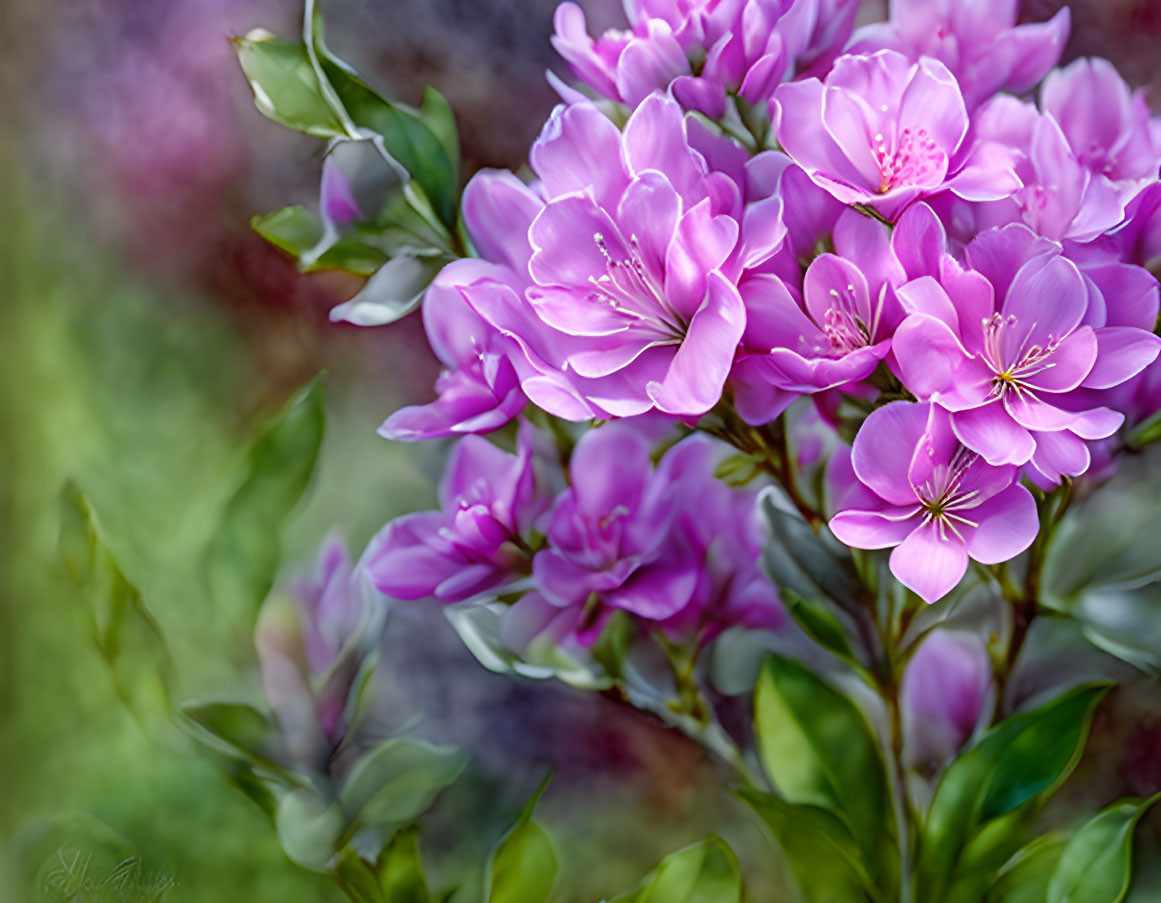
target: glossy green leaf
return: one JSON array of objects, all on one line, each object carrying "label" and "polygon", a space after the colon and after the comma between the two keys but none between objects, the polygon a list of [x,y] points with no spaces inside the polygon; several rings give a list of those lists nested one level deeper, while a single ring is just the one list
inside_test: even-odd
[{"label": "glossy green leaf", "polygon": [[459,776],[467,762],[464,755],[456,748],[439,746],[408,738],[393,738],[370,750],[355,763],[343,784],[338,798],[349,822],[355,825],[384,829],[392,829],[412,821],[427,809],[439,793]]},{"label": "glossy green leaf", "polygon": [[711,834],[706,840],[669,855],[646,877],[638,888],[615,897],[611,903],[740,903],[742,894],[742,880],[736,856],[723,839]]},{"label": "glossy green leaf", "polygon": [[946,770],[936,790],[925,824],[919,871],[920,884],[933,900],[941,897],[944,888],[953,885],[964,852],[992,820],[1008,815],[1026,804],[1033,806],[1068,776],[1081,753],[1093,710],[1107,688],[1090,685],[1076,688],[1037,709],[1012,716],[993,728],[973,747],[961,754]]},{"label": "glossy green leaf", "polygon": [[321,380],[316,378],[293,397],[281,412],[267,423],[249,451],[245,478],[226,505],[206,555],[207,574],[212,595],[222,605],[239,606],[255,612],[269,591],[281,562],[281,532],[284,523],[299,501],[314,471],[325,428],[325,418]]},{"label": "glossy green leaf", "polygon": [[1048,885],[1057,867],[1066,844],[1065,839],[1058,835],[1052,834],[1037,838],[1020,851],[1005,868],[987,896],[988,903],[1046,903]]},{"label": "glossy green leaf", "polygon": [[440,138],[419,116],[400,105],[388,101],[367,85],[350,69],[336,60],[324,46],[320,46],[320,62],[323,73],[352,121],[360,128],[368,129],[380,136],[385,151],[407,171],[430,201],[440,222],[449,227],[454,223],[456,196],[458,187],[455,167]]},{"label": "glossy green leaf", "polygon": [[1133,835],[1138,822],[1145,812],[1158,798],[1154,797],[1148,800],[1130,799],[1122,800],[1098,814],[1079,829],[1069,840],[1048,886],[1047,903],[1120,903],[1128,890],[1132,875],[1131,860]]},{"label": "glossy green leaf", "polygon": [[174,666],[161,629],[138,589],[126,576],[106,544],[98,520],[90,502],[74,483],[68,481],[62,489],[59,499],[60,527],[58,551],[65,569],[89,603],[95,645],[108,664],[116,693],[134,717],[145,723],[168,718]]},{"label": "glossy green leaf", "polygon": [[768,657],[759,676],[754,695],[755,728],[761,763],[784,799],[792,803],[819,806],[835,813],[846,822],[869,862],[887,862],[891,821],[885,770],[879,746],[864,715],[855,704],[798,661],[773,654]]},{"label": "glossy green leaf", "polygon": [[308,264],[301,264],[303,256],[317,248],[324,232],[320,216],[302,206],[292,206],[264,215],[257,215],[251,219],[251,227],[273,245],[298,260],[303,271],[326,270],[340,270],[359,275],[371,276],[388,261],[388,254],[372,242],[377,239],[372,230],[362,228],[337,238],[333,244]]},{"label": "glossy green leaf", "polygon": [[491,858],[488,883],[488,903],[546,903],[551,893],[558,868],[558,857],[552,839],[542,825],[532,819],[533,810],[548,784],[546,779],[523,809],[516,823],[504,837]]},{"label": "glossy green leaf", "polygon": [[849,661],[855,661],[855,656],[848,639],[847,632],[837,614],[823,602],[808,600],[791,590],[783,588],[779,594],[786,609],[804,632],[825,649]]},{"label": "glossy green leaf", "polygon": [[398,831],[383,849],[377,861],[376,868],[384,898],[391,903],[430,903],[431,898],[427,885],[419,847],[419,832],[415,826]]},{"label": "glossy green leaf", "polygon": [[256,29],[233,41],[240,65],[249,81],[257,109],[269,118],[287,127],[319,137],[329,138],[345,133],[342,123],[327,103],[303,45],[281,39],[262,29]]},{"label": "glossy green leaf", "polygon": [[750,790],[741,790],[741,796],[762,818],[783,850],[805,903],[862,903],[887,899],[868,875],[859,850],[846,824],[831,812],[816,806],[790,803],[774,795]]},{"label": "glossy green leaf", "polygon": [[453,172],[458,178],[459,156],[459,141],[458,132],[453,111],[446,99],[439,91],[430,85],[425,87],[419,117],[440,142],[453,166]]}]

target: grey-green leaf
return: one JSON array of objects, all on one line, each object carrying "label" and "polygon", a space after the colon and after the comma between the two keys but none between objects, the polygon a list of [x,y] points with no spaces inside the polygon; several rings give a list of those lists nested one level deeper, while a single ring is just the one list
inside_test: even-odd
[{"label": "grey-green leaf", "polygon": [[443,789],[456,780],[466,764],[465,756],[456,748],[439,746],[408,738],[392,738],[374,748],[355,763],[343,784],[339,797],[344,812],[349,822],[357,826],[392,829],[406,824],[424,812]]},{"label": "grey-green leaf", "polygon": [[226,506],[207,551],[206,564],[210,589],[217,603],[256,611],[272,585],[281,561],[281,534],[283,525],[301,497],[315,468],[325,428],[325,418],[321,380],[316,378],[293,397],[285,408],[266,425],[250,449],[245,478]]},{"label": "grey-green leaf", "polygon": [[400,256],[386,262],[354,297],[331,310],[330,319],[336,322],[344,321],[360,326],[376,326],[390,324],[419,308],[429,284],[442,267],[442,261],[411,256]]},{"label": "grey-green leaf", "polygon": [[1079,829],[1068,842],[1048,886],[1047,903],[1120,903],[1128,890],[1132,876],[1131,859],[1133,834],[1139,819],[1158,797],[1146,800],[1132,799],[1122,800],[1098,814]]},{"label": "grey-green leaf", "polygon": [[343,828],[343,815],[336,803],[326,801],[313,789],[299,788],[285,793],[280,800],[275,818],[275,824],[280,843],[289,858],[300,866],[315,871],[323,871],[333,856]]}]

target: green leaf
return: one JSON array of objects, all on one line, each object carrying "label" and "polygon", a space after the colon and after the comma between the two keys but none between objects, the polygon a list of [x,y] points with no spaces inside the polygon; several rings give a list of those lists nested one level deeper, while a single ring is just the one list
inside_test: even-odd
[{"label": "green leaf", "polygon": [[340,237],[316,259],[308,263],[302,263],[302,257],[317,247],[325,231],[319,215],[300,206],[290,206],[266,215],[257,215],[250,220],[252,228],[273,245],[298,260],[303,271],[328,270],[341,270],[358,275],[371,276],[388,261],[388,254],[373,243],[375,236],[373,230],[363,227]]},{"label": "green leaf", "polygon": [[443,789],[455,781],[467,763],[464,755],[456,748],[439,746],[408,738],[393,738],[372,749],[355,763],[343,784],[338,798],[349,822],[356,828],[368,827],[389,831],[408,823],[423,813]]},{"label": "green leaf", "polygon": [[1019,852],[1015,858],[1006,866],[987,897],[988,903],[1046,903],[1048,885],[1064,851],[1066,841],[1058,834],[1049,834],[1035,839]]},{"label": "green leaf", "polygon": [[[801,663],[772,653],[766,660],[758,679],[754,697],[754,720],[760,758],[768,775],[787,802],[823,807],[837,814],[849,827],[868,863],[879,863],[884,870],[894,858],[886,775],[879,747],[863,714],[852,701],[829,685]],[[871,872],[883,882],[890,875],[872,867]]]},{"label": "green leaf", "polygon": [[458,177],[459,157],[459,137],[453,111],[445,97],[431,85],[425,87],[419,117],[440,142],[453,166],[453,171]]},{"label": "green leaf", "polygon": [[269,118],[285,126],[314,136],[327,138],[345,134],[343,125],[327,103],[304,47],[301,43],[285,41],[262,29],[256,29],[233,41],[239,62],[249,82],[257,108]]},{"label": "green leaf", "polygon": [[288,857],[297,864],[312,871],[323,871],[334,855],[344,825],[343,814],[336,803],[326,801],[315,789],[299,788],[286,793],[281,797],[275,817],[275,824],[279,841]]},{"label": "green leaf", "polygon": [[751,790],[741,790],[740,795],[760,815],[782,848],[800,891],[807,903],[864,903],[868,900],[884,900],[867,873],[859,850],[846,824],[828,810],[809,805],[790,803],[774,795]]},{"label": "green leaf", "polygon": [[[440,222],[448,228],[454,224],[458,184],[455,167],[441,139],[419,115],[387,100],[367,85],[348,67],[333,57],[322,42],[320,33],[315,35],[322,71],[351,120],[357,125],[381,136],[384,150],[407,171],[430,201]],[[446,122],[437,125],[446,141]]]},{"label": "green leaf", "polygon": [[419,846],[419,831],[413,826],[396,833],[379,855],[376,868],[384,898],[390,903],[430,903],[431,899],[426,882]]},{"label": "green leaf", "polygon": [[558,868],[558,859],[554,844],[546,830],[531,817],[535,807],[548,784],[547,778],[524,807],[516,823],[500,842],[490,861],[488,903],[545,903],[550,896]]},{"label": "green leaf", "polygon": [[715,835],[711,835],[705,840],[669,855],[643,881],[637,889],[615,897],[611,903],[740,903],[742,894],[742,880],[737,860],[733,852],[723,840]]},{"label": "green leaf", "polygon": [[178,706],[180,713],[194,729],[193,734],[199,740],[222,751],[261,765],[273,765],[278,755],[276,730],[266,715],[252,706],[243,703],[223,702],[201,702],[189,701]]},{"label": "green leaf", "polygon": [[824,648],[850,662],[856,662],[856,658],[848,640],[846,630],[836,614],[824,602],[807,600],[792,590],[783,588],[780,592],[782,602],[795,621],[808,636]]},{"label": "green leaf", "polygon": [[1119,903],[1128,891],[1132,874],[1131,865],[1132,841],[1135,828],[1142,815],[1159,798],[1155,796],[1147,800],[1131,799],[1123,800],[1106,809],[1082,826],[1068,842],[1048,886],[1047,903]]},{"label": "green leaf", "polygon": [[[991,821],[1015,812],[1021,806],[1034,807],[1068,776],[1080,755],[1094,708],[1106,690],[1106,686],[1088,685],[1074,689],[1035,710],[1014,715],[990,730],[978,743],[955,759],[945,772],[937,788],[926,821],[918,869],[920,885],[930,899],[941,899],[944,888],[955,885],[954,878],[965,852]],[[1024,812],[1008,817],[1020,824]]]},{"label": "green leaf", "polygon": [[65,569],[89,601],[95,645],[108,664],[116,693],[133,716],[143,724],[168,718],[173,677],[173,663],[161,629],[138,589],[125,575],[106,543],[91,503],[71,480],[62,487],[59,499],[60,527],[58,551]]},{"label": "green leaf", "polygon": [[226,505],[206,554],[206,566],[211,593],[218,604],[238,606],[255,612],[269,591],[281,562],[281,533],[283,524],[300,499],[313,473],[324,433],[325,419],[321,379],[317,377],[294,396],[282,411],[267,423],[249,451],[246,477]]},{"label": "green leaf", "polygon": [[848,553],[825,528],[817,535],[787,500],[784,491],[777,487],[769,487],[760,493],[760,506],[770,535],[762,552],[762,565],[776,586],[787,588],[807,599],[827,598],[849,609],[857,607],[859,582]]}]

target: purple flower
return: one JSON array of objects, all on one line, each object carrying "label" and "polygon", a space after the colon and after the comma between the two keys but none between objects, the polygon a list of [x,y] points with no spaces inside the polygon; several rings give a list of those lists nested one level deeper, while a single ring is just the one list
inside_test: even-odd
[{"label": "purple flower", "polygon": [[986,648],[978,635],[964,631],[936,630],[926,637],[906,667],[901,684],[901,703],[906,754],[911,763],[932,774],[967,742],[977,726],[991,685],[991,666]]},{"label": "purple flower", "polygon": [[1136,194],[1143,181],[1156,181],[1161,164],[1161,135],[1152,119],[1142,91],[1132,92],[1110,61],[1097,58],[1078,59],[1068,66],[1050,73],[1041,88],[1040,105],[1044,113],[1051,115],[1058,124],[1076,158],[1091,172],[1114,183],[1129,183],[1127,200]]},{"label": "purple flower", "polygon": [[1061,474],[1076,476],[1086,471],[1090,458],[1084,441],[1107,437],[1119,427],[1123,416],[1107,408],[1078,406],[1077,389],[1108,389],[1128,379],[1157,357],[1160,338],[1136,327],[1104,326],[1104,313],[1092,304],[1088,285],[1074,264],[1061,255],[1061,246],[1040,238],[1023,226],[1014,225],[981,234],[965,251],[971,269],[964,271],[947,256],[940,279],[922,276],[897,290],[909,315],[896,332],[892,346],[906,387],[921,400],[930,400],[949,412],[956,436],[992,464],[1032,465],[1028,473],[1049,485],[1059,481]]},{"label": "purple flower", "polygon": [[[631,116],[622,133],[590,103],[557,107],[532,150],[531,159],[547,202],[527,231],[533,250],[528,266],[531,285],[484,280],[462,290],[468,301],[491,325],[518,343],[522,354],[514,361],[526,395],[538,406],[567,419],[632,416],[654,409],[674,415],[701,415],[718,401],[745,324],[745,311],[735,283],[744,271],[768,260],[782,243],[781,198],[748,199],[734,177],[708,168],[705,155],[694,148],[679,105],[662,95],[651,95]],[[699,147],[713,142],[703,134],[697,134]]]},{"label": "purple flower", "polygon": [[655,473],[650,457],[650,445],[631,425],[615,423],[587,432],[576,445],[569,467],[571,486],[555,502],[547,535],[547,548],[537,554],[532,564],[537,587],[546,600],[559,608],[586,609],[586,615],[577,626],[582,639],[595,639],[612,610],[620,609],[654,622],[671,617],[689,603],[698,580],[698,565],[666,547],[677,503],[674,487]]},{"label": "purple flower", "polygon": [[754,492],[733,489],[712,476],[718,466],[733,453],[731,448],[702,434],[694,434],[674,446],[658,464],[657,479],[669,485],[678,500],[670,530],[669,541],[681,559],[699,563],[698,576],[689,604],[658,625],[673,639],[695,636],[699,643],[707,643],[722,631],[734,625],[775,630],[785,622],[785,614],[773,585],[761,572],[758,563],[765,535]]},{"label": "purple flower", "polygon": [[264,688],[270,705],[277,716],[287,748],[298,762],[318,762],[339,742],[348,729],[349,702],[362,663],[378,646],[386,605],[374,591],[362,570],[353,566],[345,544],[336,534],[324,542],[313,574],[294,577],[262,609],[255,635]]},{"label": "purple flower", "polygon": [[997,142],[1015,150],[1019,160],[1015,172],[1024,185],[1008,198],[977,204],[965,224],[967,230],[977,232],[1015,222],[1023,222],[1039,234],[1054,240],[1089,241],[1117,227],[1125,218],[1125,193],[1107,177],[1088,168],[1075,154],[1057,120],[1049,113],[1039,113],[1033,105],[1008,96],[998,96],[980,108],[974,120],[975,131],[981,140]]},{"label": "purple flower", "polygon": [[655,469],[650,460],[651,443],[630,423],[616,423],[588,432],[578,443],[570,465],[572,486],[556,500],[545,547],[532,562],[538,590],[518,603],[512,618],[526,629],[572,635],[583,643],[592,643],[613,611],[621,610],[657,626],[676,639],[691,638],[703,644],[734,623],[773,628],[782,623],[783,615],[775,589],[758,570],[762,536],[753,493],[734,490],[712,477],[715,467],[731,453],[729,448],[703,435],[693,435],[668,450]]},{"label": "purple flower", "polygon": [[[653,91],[671,88],[681,104],[716,119],[724,114],[727,93],[735,93],[753,105],[766,101],[776,85],[800,67],[824,67],[850,36],[858,4],[853,0],[625,0],[625,11],[631,27],[626,31],[611,30],[595,40],[589,36],[583,11],[573,2],[562,3],[555,12],[553,44],[578,77],[600,95],[635,107]],[[699,60],[695,73],[689,59]]]},{"label": "purple flower", "polygon": [[967,140],[969,121],[964,101],[954,77],[941,62],[925,58],[914,64],[897,52],[886,50],[867,56],[840,57],[823,83],[813,78],[780,86],[774,96],[779,143],[813,180],[845,204],[866,204],[893,221],[915,199],[949,191],[965,199],[981,201],[1001,199],[1019,187],[1013,153],[999,144]]},{"label": "purple flower", "polygon": [[832,239],[836,252],[819,254],[806,270],[801,294],[774,275],[755,275],[742,282],[741,290],[747,311],[747,324],[742,343],[747,353],[737,361],[732,376],[738,413],[750,423],[765,423],[775,418],[798,394],[812,394],[842,387],[868,377],[890,350],[890,336],[903,317],[893,286],[904,281],[905,274],[892,249],[889,229],[879,223],[849,209],[835,223]]},{"label": "purple flower", "polygon": [[1067,41],[1070,25],[1069,8],[1063,8],[1048,22],[1016,26],[1019,0],[984,0],[980,2],[963,2],[959,0],[891,0],[889,21],[864,26],[854,36],[849,52],[864,53],[886,48],[899,51],[915,62],[925,56],[938,60],[950,70],[959,83],[969,110],[1002,89],[1014,94],[1024,94],[1033,88],[1058,61]]},{"label": "purple flower", "polygon": [[893,548],[889,566],[897,579],[928,602],[935,602],[953,589],[965,575],[969,557],[987,566],[1011,559],[1030,545],[1039,528],[1035,503],[1030,493],[1017,483],[1017,466],[993,466],[959,442],[948,414],[936,405],[895,402],[873,411],[855,437],[850,461],[860,485],[845,495],[844,506],[830,521],[831,531],[848,546],[866,549]]},{"label": "purple flower", "polygon": [[466,302],[463,293],[468,285],[485,280],[507,285],[527,281],[527,266],[531,251],[527,241],[528,226],[544,204],[511,173],[484,170],[476,175],[465,189],[463,201],[464,221],[482,260],[466,259],[453,262],[442,270],[427,290],[421,312],[429,344],[445,368],[436,381],[437,400],[425,405],[405,407],[391,415],[380,428],[380,434],[389,439],[411,441],[495,430],[522,411],[526,401],[512,359],[519,354],[512,341],[482,319]]},{"label": "purple flower", "polygon": [[418,599],[431,596],[448,603],[462,601],[503,586],[529,570],[528,540],[539,517],[548,509],[555,486],[545,456],[536,451],[537,433],[525,423],[520,430],[516,453],[511,455],[479,436],[465,436],[454,449],[440,486],[441,510],[405,515],[389,523],[370,543],[362,562],[374,586],[386,595],[401,599]]}]

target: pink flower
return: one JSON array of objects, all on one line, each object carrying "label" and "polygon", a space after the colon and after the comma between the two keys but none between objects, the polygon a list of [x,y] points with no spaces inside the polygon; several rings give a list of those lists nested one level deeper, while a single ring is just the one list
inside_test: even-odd
[{"label": "pink flower", "polygon": [[1133,92],[1108,60],[1096,58],[1078,59],[1066,67],[1049,73],[1041,89],[1040,105],[1043,112],[1052,116],[1058,124],[1076,158],[1091,172],[1114,183],[1126,183],[1127,200],[1136,194],[1142,182],[1156,181],[1161,163],[1161,134],[1151,116],[1142,91]]},{"label": "pink flower", "polygon": [[976,3],[957,0],[891,0],[889,21],[864,26],[854,36],[850,52],[861,53],[887,48],[901,52],[914,62],[925,56],[940,61],[950,70],[960,84],[967,105],[970,110],[1002,89],[1020,95],[1032,89],[1058,61],[1067,41],[1070,25],[1069,8],[1062,8],[1049,22],[1017,25],[1019,0],[982,0]]},{"label": "pink flower", "polygon": [[476,175],[465,189],[463,201],[464,222],[482,259],[462,259],[445,266],[425,293],[422,311],[424,326],[430,346],[445,368],[436,381],[437,399],[429,404],[405,407],[391,415],[380,428],[380,434],[389,439],[410,441],[492,431],[502,426],[519,413],[526,403],[512,359],[518,353],[513,342],[481,318],[469,305],[462,294],[467,286],[482,281],[521,285],[527,281],[527,267],[531,251],[527,239],[528,226],[544,204],[511,173],[484,170]]},{"label": "pink flower", "polygon": [[907,759],[932,775],[968,741],[979,722],[991,683],[992,669],[987,651],[980,636],[966,631],[936,630],[926,637],[904,671],[901,688],[901,704]]},{"label": "pink flower", "polygon": [[806,270],[801,293],[775,275],[761,274],[747,278],[740,287],[747,310],[747,324],[742,343],[747,352],[737,361],[732,376],[736,404],[741,417],[751,423],[768,423],[800,394],[813,394],[846,386],[868,377],[889,352],[891,335],[904,316],[893,287],[905,281],[905,273],[894,252],[888,227],[849,209],[836,221],[831,238],[836,253],[823,253],[814,258]]},{"label": "pink flower", "polygon": [[823,83],[813,78],[780,86],[775,93],[779,143],[816,183],[845,204],[865,204],[892,221],[914,200],[948,191],[967,200],[998,200],[1020,187],[1012,152],[998,144],[968,140],[969,121],[964,101],[954,77],[941,62],[925,58],[914,64],[897,52],[886,50],[870,56],[846,56],[839,59]]},{"label": "pink flower", "polygon": [[[660,94],[649,97],[631,116],[622,133],[590,103],[557,107],[532,150],[531,159],[547,202],[529,226],[529,283],[483,280],[462,289],[466,300],[495,328],[518,343],[522,355],[514,360],[526,395],[538,406],[565,419],[633,416],[653,409],[673,415],[700,415],[717,403],[745,325],[745,309],[735,284],[744,271],[768,260],[782,243],[781,199],[769,196],[745,204],[744,188],[726,173],[710,170],[702,153],[694,149],[679,105]],[[713,140],[699,134],[699,147]]]},{"label": "pink flower", "polygon": [[528,570],[528,538],[541,515],[548,509],[556,486],[545,457],[536,452],[537,433],[525,423],[520,432],[516,454],[509,454],[478,436],[465,436],[455,448],[440,486],[441,510],[405,515],[387,524],[369,544],[361,563],[373,585],[383,594],[400,599],[420,599],[432,596],[447,603],[462,601],[510,583]]},{"label": "pink flower", "polygon": [[[627,31],[611,30],[595,40],[589,36],[583,10],[573,2],[562,3],[555,12],[553,45],[569,64],[575,75],[600,95],[635,107],[653,91],[670,89],[683,105],[717,119],[724,114],[727,93],[735,93],[753,105],[765,102],[776,86],[798,68],[824,68],[849,38],[859,3],[853,0],[625,0],[625,11],[631,27]],[[689,60],[697,59],[696,73]]]},{"label": "pink flower", "polygon": [[995,467],[959,442],[948,414],[936,405],[895,402],[873,411],[855,437],[851,460],[858,485],[844,495],[843,508],[829,521],[832,532],[848,546],[866,549],[893,548],[889,567],[898,580],[930,603],[952,591],[965,574],[969,558],[988,565],[1011,559],[1029,547],[1039,528],[1035,503],[1030,493],[1016,482],[1019,469],[1011,465]]},{"label": "pink flower", "polygon": [[961,442],[994,465],[1031,465],[1029,474],[1050,486],[1063,475],[1078,476],[1090,465],[1085,440],[1105,438],[1118,428],[1124,417],[1107,407],[1082,407],[1076,389],[1108,389],[1125,381],[1157,357],[1161,339],[1136,327],[1105,326],[1104,312],[1091,306],[1088,286],[1075,265],[1061,255],[1060,245],[1038,238],[1024,226],[1014,225],[981,234],[966,250],[969,271],[962,270],[949,256],[944,258],[940,278],[922,277],[902,286],[897,293],[909,315],[896,332],[892,346],[906,387],[921,400],[930,400],[950,413],[950,423]]}]

